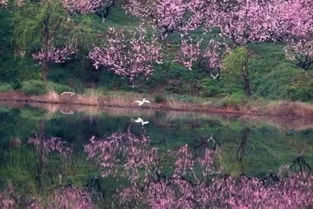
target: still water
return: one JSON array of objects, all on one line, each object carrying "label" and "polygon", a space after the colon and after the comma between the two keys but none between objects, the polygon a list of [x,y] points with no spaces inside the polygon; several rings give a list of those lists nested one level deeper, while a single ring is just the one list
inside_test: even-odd
[{"label": "still water", "polygon": [[[212,115],[205,114],[166,112],[117,109],[95,109],[91,107],[67,107],[49,105],[37,107],[38,105],[27,106],[2,104],[0,108],[0,208],[55,209],[138,208],[168,209],[211,208],[313,208],[313,178],[311,174],[313,163],[313,122],[291,119]],[[150,122],[143,126],[135,121],[138,117]]]}]

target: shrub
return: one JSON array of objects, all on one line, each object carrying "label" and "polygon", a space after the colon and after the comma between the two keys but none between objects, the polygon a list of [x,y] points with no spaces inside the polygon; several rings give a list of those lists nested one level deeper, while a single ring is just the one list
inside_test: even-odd
[{"label": "shrub", "polygon": [[248,99],[243,92],[238,92],[231,94],[213,102],[212,105],[216,107],[225,107],[229,105],[233,105],[234,106],[241,104],[243,104],[247,103]]},{"label": "shrub", "polygon": [[22,86],[21,89],[25,94],[30,95],[39,95],[47,93],[49,90],[53,90],[58,93],[60,93],[66,91],[73,91],[73,89],[64,85],[51,82],[44,82],[40,80],[28,80],[30,81],[26,81],[22,82]]},{"label": "shrub", "polygon": [[304,73],[302,71],[302,74],[294,79],[294,82],[289,85],[287,89],[288,98],[292,100],[303,101],[312,101],[313,99],[313,78],[311,77],[305,77]]},{"label": "shrub", "polygon": [[201,94],[204,96],[213,97],[224,94],[225,93],[225,89],[223,87],[223,82],[214,80],[210,77],[206,77],[208,78],[205,78],[199,82],[199,87],[203,93]]},{"label": "shrub", "polygon": [[26,81],[22,82],[22,86],[21,89],[25,94],[30,95],[39,95],[47,93],[46,83],[40,80],[28,80],[30,81]]},{"label": "shrub", "polygon": [[13,89],[12,85],[8,83],[0,83],[0,92],[3,92],[12,91]]},{"label": "shrub", "polygon": [[155,103],[166,103],[167,100],[165,96],[161,95],[157,94],[159,95],[156,95],[154,99]]},{"label": "shrub", "polygon": [[47,83],[47,87],[48,89],[46,90],[53,90],[58,93],[61,93],[65,91],[74,91],[73,89],[65,85],[59,84],[53,82],[49,82]]}]

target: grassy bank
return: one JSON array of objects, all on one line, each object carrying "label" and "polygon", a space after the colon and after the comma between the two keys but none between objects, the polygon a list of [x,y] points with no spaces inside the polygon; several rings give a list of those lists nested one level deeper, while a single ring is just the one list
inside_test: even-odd
[{"label": "grassy bank", "polygon": [[[261,98],[253,97],[249,98],[245,97],[234,97],[230,96],[221,98],[212,98],[188,96],[172,94],[173,95],[149,94],[144,94],[119,91],[88,90],[81,94],[76,94],[73,96],[59,94],[54,91],[49,91],[48,93],[41,95],[28,95],[20,91],[0,92],[0,100],[5,101],[35,102],[44,103],[79,105],[95,106],[135,108],[150,109],[155,109],[173,111],[200,112],[207,113],[247,114],[248,115],[264,115],[285,117],[292,118],[313,118],[313,105],[307,103],[283,101],[271,101]],[[148,99],[152,103],[140,106],[133,101],[137,100],[141,100],[144,98]]]}]

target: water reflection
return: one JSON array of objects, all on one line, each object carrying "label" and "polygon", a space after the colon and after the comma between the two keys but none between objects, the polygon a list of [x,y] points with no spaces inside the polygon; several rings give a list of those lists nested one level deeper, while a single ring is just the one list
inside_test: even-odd
[{"label": "water reflection", "polygon": [[[265,123],[238,120],[214,116],[209,117],[205,116],[196,117],[146,113],[134,113],[130,115],[112,115],[105,113],[92,116],[85,116],[77,112],[73,115],[56,114],[47,116],[47,112],[30,108],[17,108],[9,110],[1,110],[0,134],[2,139],[0,143],[0,208],[53,209],[139,208],[166,209],[213,208],[308,208],[313,206],[313,177],[311,173],[313,144],[310,142],[313,137],[313,130],[291,131],[269,126]],[[152,122],[146,127],[131,122],[131,119],[141,116]]]}]

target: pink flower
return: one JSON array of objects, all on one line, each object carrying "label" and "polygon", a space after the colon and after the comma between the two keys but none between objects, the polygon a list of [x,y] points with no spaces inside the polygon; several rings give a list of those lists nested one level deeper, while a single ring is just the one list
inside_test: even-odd
[{"label": "pink flower", "polygon": [[[147,77],[152,74],[153,70],[154,70],[152,64],[155,62],[161,62],[161,50],[157,42],[156,38],[152,37],[150,40],[146,40],[146,32],[143,28],[139,28],[134,32],[127,32],[121,29],[109,28],[109,33],[107,37],[107,43],[103,48],[96,47],[89,53],[89,57],[93,62],[94,67],[97,69],[102,66],[118,75],[125,77],[128,77],[131,82],[139,75],[144,75],[142,76]],[[128,40],[126,36],[132,36]]]}]

